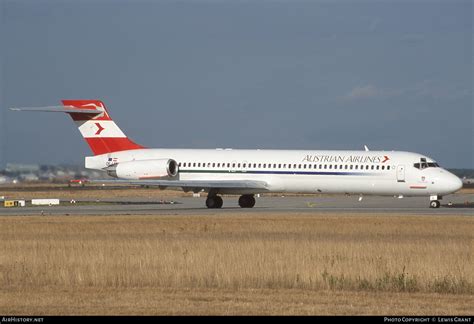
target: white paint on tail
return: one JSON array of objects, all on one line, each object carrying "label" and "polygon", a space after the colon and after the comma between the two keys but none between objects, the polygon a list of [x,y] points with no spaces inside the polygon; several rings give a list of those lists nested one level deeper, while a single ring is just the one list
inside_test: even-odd
[{"label": "white paint on tail", "polygon": [[84,138],[125,138],[126,136],[119,127],[118,127],[114,121],[110,120],[111,121],[103,120],[89,120],[87,121],[77,121],[75,122],[79,130]]}]

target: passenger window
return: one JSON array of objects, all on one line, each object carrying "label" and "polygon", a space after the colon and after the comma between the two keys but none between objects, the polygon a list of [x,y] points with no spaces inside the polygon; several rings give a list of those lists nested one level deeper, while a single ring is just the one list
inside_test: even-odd
[{"label": "passenger window", "polygon": [[258,168],[261,168],[261,163],[259,163],[258,166]]},{"label": "passenger window", "polygon": [[332,169],[332,165],[329,165],[329,169]]},{"label": "passenger window", "polygon": [[290,165],[289,163],[288,168],[291,169],[291,164]]},{"label": "passenger window", "polygon": [[385,170],[385,166],[382,166],[381,169],[384,170]]},{"label": "passenger window", "polygon": [[371,169],[374,170],[374,165],[373,166],[372,164]]},{"label": "passenger window", "polygon": [[214,164],[213,162],[212,167],[215,168],[215,163]]},{"label": "passenger window", "polygon": [[388,164],[387,169],[388,170],[390,170],[390,166]]},{"label": "passenger window", "polygon": [[263,164],[263,168],[266,168],[266,164]]},{"label": "passenger window", "polygon": [[243,166],[243,168],[246,168],[246,163],[244,163]]},{"label": "passenger window", "polygon": [[239,169],[241,165],[239,162],[237,166]]},{"label": "passenger window", "polygon": [[379,166],[377,164],[376,169],[379,170]]}]

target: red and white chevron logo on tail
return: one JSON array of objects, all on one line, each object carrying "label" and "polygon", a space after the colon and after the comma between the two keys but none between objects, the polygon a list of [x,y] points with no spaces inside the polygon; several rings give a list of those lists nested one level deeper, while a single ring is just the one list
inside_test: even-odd
[{"label": "red and white chevron logo on tail", "polygon": [[100,123],[95,123],[95,124],[98,128],[98,129],[95,134],[96,135],[100,135],[100,134],[105,128],[100,125]]}]

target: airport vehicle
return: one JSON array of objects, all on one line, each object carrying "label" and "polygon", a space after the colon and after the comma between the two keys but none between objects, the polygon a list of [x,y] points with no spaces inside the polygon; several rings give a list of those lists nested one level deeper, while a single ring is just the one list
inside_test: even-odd
[{"label": "airport vehicle", "polygon": [[432,158],[416,153],[393,151],[369,151],[366,146],[364,151],[343,151],[279,150],[201,149],[151,149],[138,144],[128,138],[111,118],[103,102],[98,100],[62,100],[63,106],[56,106],[33,108],[11,108],[12,110],[27,111],[64,112],[70,115],[95,155],[85,157],[85,168],[103,170],[110,176],[119,179],[110,181],[130,184],[156,186],[160,188],[175,187],[194,192],[207,191],[208,195],[206,202],[207,208],[221,208],[223,204],[222,194],[240,194],[238,202],[242,208],[252,208],[255,204],[255,194],[271,192],[330,193],[361,195],[378,195],[403,197],[408,196],[423,196],[430,197],[430,207],[438,208],[443,195],[454,193],[462,187],[462,182],[458,177],[439,166]]}]

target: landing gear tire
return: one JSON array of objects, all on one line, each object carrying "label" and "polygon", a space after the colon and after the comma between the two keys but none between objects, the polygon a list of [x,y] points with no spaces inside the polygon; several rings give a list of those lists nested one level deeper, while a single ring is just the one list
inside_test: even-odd
[{"label": "landing gear tire", "polygon": [[434,200],[430,202],[430,208],[439,208],[440,206],[440,202],[438,200]]},{"label": "landing gear tire", "polygon": [[254,195],[242,195],[239,199],[238,203],[241,208],[250,208],[254,207],[256,201],[255,200]]},{"label": "landing gear tire", "polygon": [[211,209],[221,208],[223,205],[223,199],[219,196],[211,196],[206,199],[206,206]]}]

